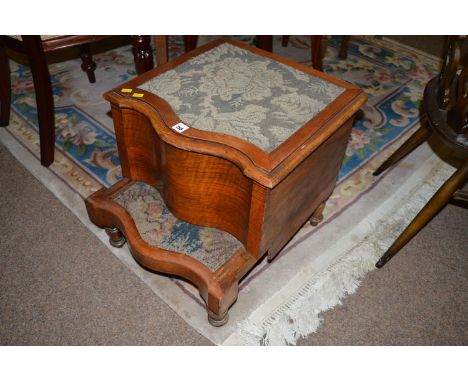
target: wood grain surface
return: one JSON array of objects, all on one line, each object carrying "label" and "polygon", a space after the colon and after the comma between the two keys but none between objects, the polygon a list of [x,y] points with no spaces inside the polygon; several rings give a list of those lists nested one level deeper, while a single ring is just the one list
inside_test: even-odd
[{"label": "wood grain surface", "polygon": [[[89,217],[97,226],[118,228],[127,239],[132,253],[138,262],[151,269],[180,276],[193,282],[206,302],[211,324],[218,325],[225,323],[229,306],[237,299],[239,281],[266,253],[272,259],[319,207],[323,205],[333,190],[352,126],[353,116],[366,99],[366,94],[354,86],[308,67],[230,39],[220,39],[190,52],[170,62],[152,70],[105,94],[105,98],[110,101],[124,179],[108,190],[102,189],[86,200]],[[190,128],[180,133],[171,128],[181,121],[166,101],[156,95],[139,89],[138,85],[225,41],[334,83],[346,89],[343,93],[270,154],[246,141],[232,136]],[[235,236],[244,246],[215,272],[211,272],[206,266],[184,254],[151,247],[144,242],[128,212],[111,200],[114,195],[125,190],[134,181],[142,181],[156,188],[169,209],[177,218],[196,225],[218,228]]]}]

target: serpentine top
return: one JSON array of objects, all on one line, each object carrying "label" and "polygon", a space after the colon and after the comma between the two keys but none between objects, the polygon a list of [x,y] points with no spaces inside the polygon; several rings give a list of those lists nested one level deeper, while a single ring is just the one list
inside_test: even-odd
[{"label": "serpentine top", "polygon": [[228,43],[223,43],[169,70],[139,86],[142,89],[153,93],[166,100],[182,121],[191,127],[206,131],[223,133],[243,139],[259,147],[269,153],[280,145],[342,93],[345,89],[329,82],[263,56],[251,52]]}]

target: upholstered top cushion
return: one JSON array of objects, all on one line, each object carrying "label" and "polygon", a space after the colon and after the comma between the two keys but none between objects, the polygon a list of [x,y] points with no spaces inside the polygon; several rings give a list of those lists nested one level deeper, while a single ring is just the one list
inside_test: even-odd
[{"label": "upholstered top cushion", "polygon": [[230,44],[223,43],[142,84],[140,88],[156,94],[168,102],[183,122],[192,127],[203,130],[228,134],[249,141],[267,152],[272,151],[304,125],[308,121],[322,110],[346,89],[276,61]]}]

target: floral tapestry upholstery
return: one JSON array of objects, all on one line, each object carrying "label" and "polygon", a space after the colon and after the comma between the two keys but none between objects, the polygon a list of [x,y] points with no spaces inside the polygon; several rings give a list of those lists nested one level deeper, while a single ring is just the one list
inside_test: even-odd
[{"label": "floral tapestry upholstery", "polygon": [[178,219],[170,212],[156,189],[142,182],[137,182],[118,195],[114,200],[128,211],[135,223],[141,237],[151,246],[177,252],[184,253],[204,264],[212,271],[216,270],[242,247],[241,243],[230,234],[217,229],[193,225]]},{"label": "floral tapestry upholstery", "polygon": [[246,140],[267,152],[274,150],[342,93],[345,89],[276,61],[256,54],[228,43],[224,43],[154,78],[139,86],[144,90],[150,91],[167,101],[184,123],[197,129],[228,134]]}]

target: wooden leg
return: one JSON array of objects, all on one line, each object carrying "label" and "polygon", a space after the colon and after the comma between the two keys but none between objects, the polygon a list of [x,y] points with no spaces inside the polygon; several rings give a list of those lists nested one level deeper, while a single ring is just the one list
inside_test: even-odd
[{"label": "wooden leg", "polygon": [[346,59],[347,57],[349,41],[351,36],[342,36],[341,44],[340,46],[339,55],[338,55],[340,59]]},{"label": "wooden leg", "polygon": [[283,47],[287,47],[289,39],[290,36],[288,35],[283,35],[282,38],[282,45]]},{"label": "wooden leg", "polygon": [[91,83],[95,83],[96,82],[95,73],[94,73],[97,66],[95,62],[93,60],[92,56],[90,52],[90,48],[89,44],[85,44],[81,46],[81,57],[82,61],[81,68],[87,74],[89,82]]},{"label": "wooden leg", "polygon": [[311,36],[311,41],[312,63],[312,67],[317,70],[322,71],[323,71],[322,58],[322,37],[324,36]]},{"label": "wooden leg", "polygon": [[123,246],[125,244],[126,240],[125,238],[119,229],[114,227],[115,228],[105,228],[105,231],[109,237],[109,243],[113,246],[119,248]]},{"label": "wooden leg", "polygon": [[167,36],[153,36],[153,41],[155,49],[155,54],[156,62],[157,66],[160,66],[168,62],[168,48],[167,46],[168,40]]},{"label": "wooden leg", "polygon": [[197,35],[186,35],[184,36],[183,37],[184,43],[185,53],[187,53],[193,50],[197,47],[198,37]]},{"label": "wooden leg", "polygon": [[256,45],[257,47],[266,51],[271,52],[273,51],[273,36],[271,35],[257,35],[256,38]]},{"label": "wooden leg", "polygon": [[153,68],[154,64],[152,50],[150,42],[150,36],[145,36],[140,35],[136,36],[132,36],[132,41],[135,66],[137,74],[141,74]]},{"label": "wooden leg", "polygon": [[466,208],[468,208],[468,190],[457,190],[454,194],[452,199],[450,202],[453,204]]},{"label": "wooden leg", "polygon": [[323,211],[326,205],[326,202],[322,202],[313,213],[309,220],[310,224],[313,226],[315,226],[319,224],[323,219]]},{"label": "wooden leg", "polygon": [[8,125],[10,117],[11,92],[11,88],[9,62],[6,52],[5,46],[0,46],[0,126],[4,127]]},{"label": "wooden leg", "polygon": [[431,132],[423,125],[406,141],[402,145],[402,146],[395,151],[379,168],[374,171],[373,176],[377,176],[390,167],[395,164],[415,149],[427,139]]},{"label": "wooden leg", "polygon": [[40,142],[40,149],[41,165],[48,167],[54,160],[55,136],[53,93],[47,64],[44,51],[42,46],[42,42],[39,36],[23,36],[23,41],[29,61],[33,77],[37,106],[39,130]]},{"label": "wooden leg", "polygon": [[220,314],[216,314],[208,310],[208,319],[209,323],[213,326],[218,327],[225,325],[228,321],[229,316],[227,310],[223,312]]},{"label": "wooden leg", "polygon": [[376,264],[376,268],[381,268],[429,222],[451,199],[453,195],[459,188],[465,184],[468,178],[468,161],[465,161],[461,168],[454,173],[442,186],[418,214],[392,245],[379,260]]},{"label": "wooden leg", "polygon": [[228,309],[237,299],[239,290],[238,285],[238,281],[226,285],[222,283],[217,287],[207,289],[207,294],[204,298],[207,304],[208,320],[211,325],[216,326],[223,326],[228,320]]}]

